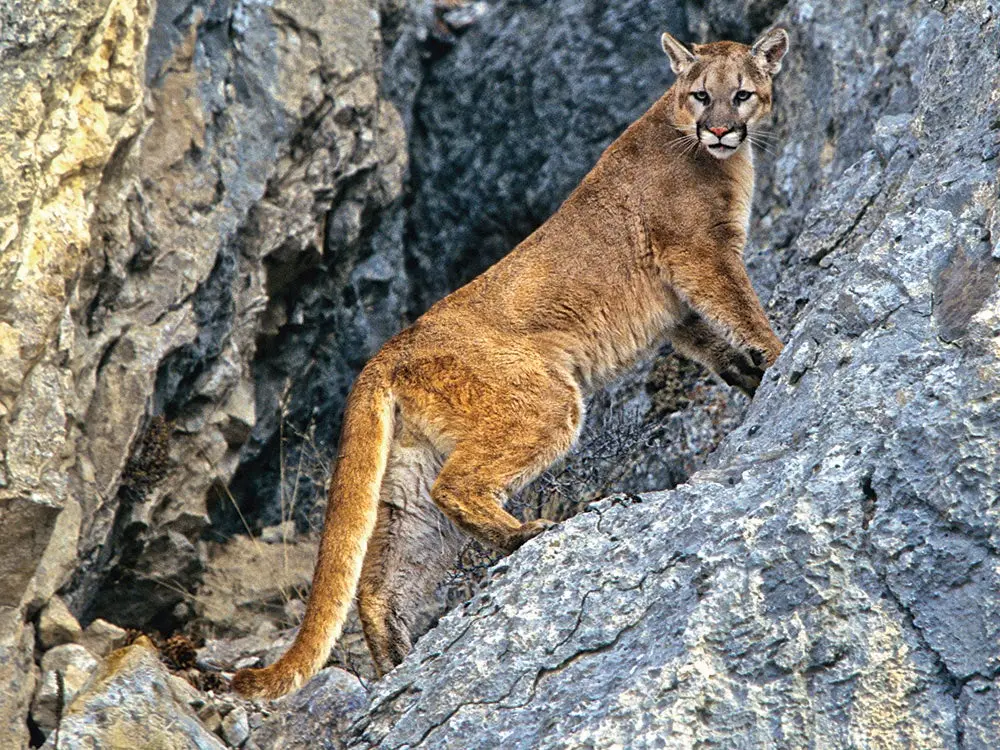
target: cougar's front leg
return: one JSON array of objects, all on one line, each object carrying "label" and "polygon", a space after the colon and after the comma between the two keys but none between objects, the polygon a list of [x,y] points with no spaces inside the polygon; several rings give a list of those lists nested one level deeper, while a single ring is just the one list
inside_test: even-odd
[{"label": "cougar's front leg", "polygon": [[725,331],[739,348],[747,350],[747,355],[755,364],[772,365],[784,347],[774,333],[753,288],[739,253],[733,250],[715,252],[695,263],[678,263],[670,268],[671,283],[693,309]]},{"label": "cougar's front leg", "polygon": [[697,312],[689,308],[679,323],[670,330],[669,335],[671,342],[679,353],[701,363],[713,371],[727,384],[739,388],[752,397],[763,377],[765,363],[763,355],[754,351],[737,349]]}]

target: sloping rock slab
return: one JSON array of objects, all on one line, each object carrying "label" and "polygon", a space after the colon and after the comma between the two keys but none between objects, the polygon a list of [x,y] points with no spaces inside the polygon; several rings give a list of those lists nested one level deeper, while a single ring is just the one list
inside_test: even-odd
[{"label": "sloping rock slab", "polygon": [[252,736],[253,745],[263,750],[276,747],[285,750],[344,750],[346,731],[354,720],[368,708],[368,694],[356,676],[334,667],[322,671],[301,690],[273,705],[278,712]]}]

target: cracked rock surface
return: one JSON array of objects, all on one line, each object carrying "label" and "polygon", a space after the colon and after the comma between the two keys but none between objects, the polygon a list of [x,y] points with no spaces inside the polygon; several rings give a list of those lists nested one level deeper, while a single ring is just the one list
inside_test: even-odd
[{"label": "cracked rock surface", "polygon": [[355,723],[350,747],[457,747],[994,748],[1000,717],[1000,336],[998,165],[1000,150],[1000,9],[991,2],[815,4],[793,0],[775,18],[792,29],[795,42],[779,87],[776,153],[764,170],[752,261],[772,289],[772,312],[789,330],[786,350],[738,427],[701,471],[674,491],[604,500],[498,565],[484,590],[422,639],[411,656],[374,689],[371,708]]}]

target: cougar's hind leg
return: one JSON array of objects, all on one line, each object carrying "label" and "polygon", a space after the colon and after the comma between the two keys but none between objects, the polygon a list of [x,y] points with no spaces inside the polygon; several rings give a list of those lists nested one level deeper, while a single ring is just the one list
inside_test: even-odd
[{"label": "cougar's hind leg", "polygon": [[[380,677],[395,666],[397,659],[394,655],[408,647],[408,633],[403,625],[398,606],[393,601],[386,583],[387,573],[393,566],[391,539],[393,526],[396,520],[391,507],[383,503],[380,507],[376,529],[369,543],[359,582],[358,595],[358,609],[364,636],[374,663],[376,674]],[[406,637],[401,637],[405,631]]]},{"label": "cougar's hind leg", "polygon": [[459,533],[436,507],[430,497],[430,488],[441,465],[441,458],[431,445],[404,427],[392,450],[382,488],[377,526],[369,545],[360,579],[358,605],[364,634],[375,664],[377,674],[381,676],[400,663],[410,650],[413,627],[421,602],[428,600],[436,587],[456,558],[461,541]]},{"label": "cougar's hind leg", "polygon": [[553,379],[537,401],[543,408],[528,409],[516,403],[497,403],[491,417],[466,426],[466,431],[445,463],[431,491],[432,499],[458,527],[485,543],[509,553],[553,524],[543,519],[522,523],[502,508],[509,495],[523,487],[569,450],[578,436],[583,416],[582,397],[574,382]]}]

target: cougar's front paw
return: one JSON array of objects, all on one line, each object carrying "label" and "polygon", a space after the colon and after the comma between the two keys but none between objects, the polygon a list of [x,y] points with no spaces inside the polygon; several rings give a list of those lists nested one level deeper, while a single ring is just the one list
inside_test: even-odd
[{"label": "cougar's front paw", "polygon": [[723,371],[719,375],[726,384],[738,388],[748,396],[752,398],[761,381],[760,377],[753,378],[738,372],[728,371]]},{"label": "cougar's front paw", "polygon": [[748,348],[746,353],[753,366],[762,370],[768,365],[768,356],[763,350],[755,348]]},{"label": "cougar's front paw", "polygon": [[749,396],[753,396],[762,379],[764,372],[763,354],[757,350],[749,350],[746,352],[734,351],[724,367],[719,373],[724,382],[731,386],[738,387]]},{"label": "cougar's front paw", "polygon": [[511,552],[523,545],[527,541],[537,536],[547,530],[559,525],[555,522],[542,518],[523,523],[512,541]]},{"label": "cougar's front paw", "polygon": [[772,337],[770,341],[760,348],[756,347],[749,347],[747,351],[748,355],[757,366],[765,369],[773,365],[783,351],[784,346],[777,337]]}]

